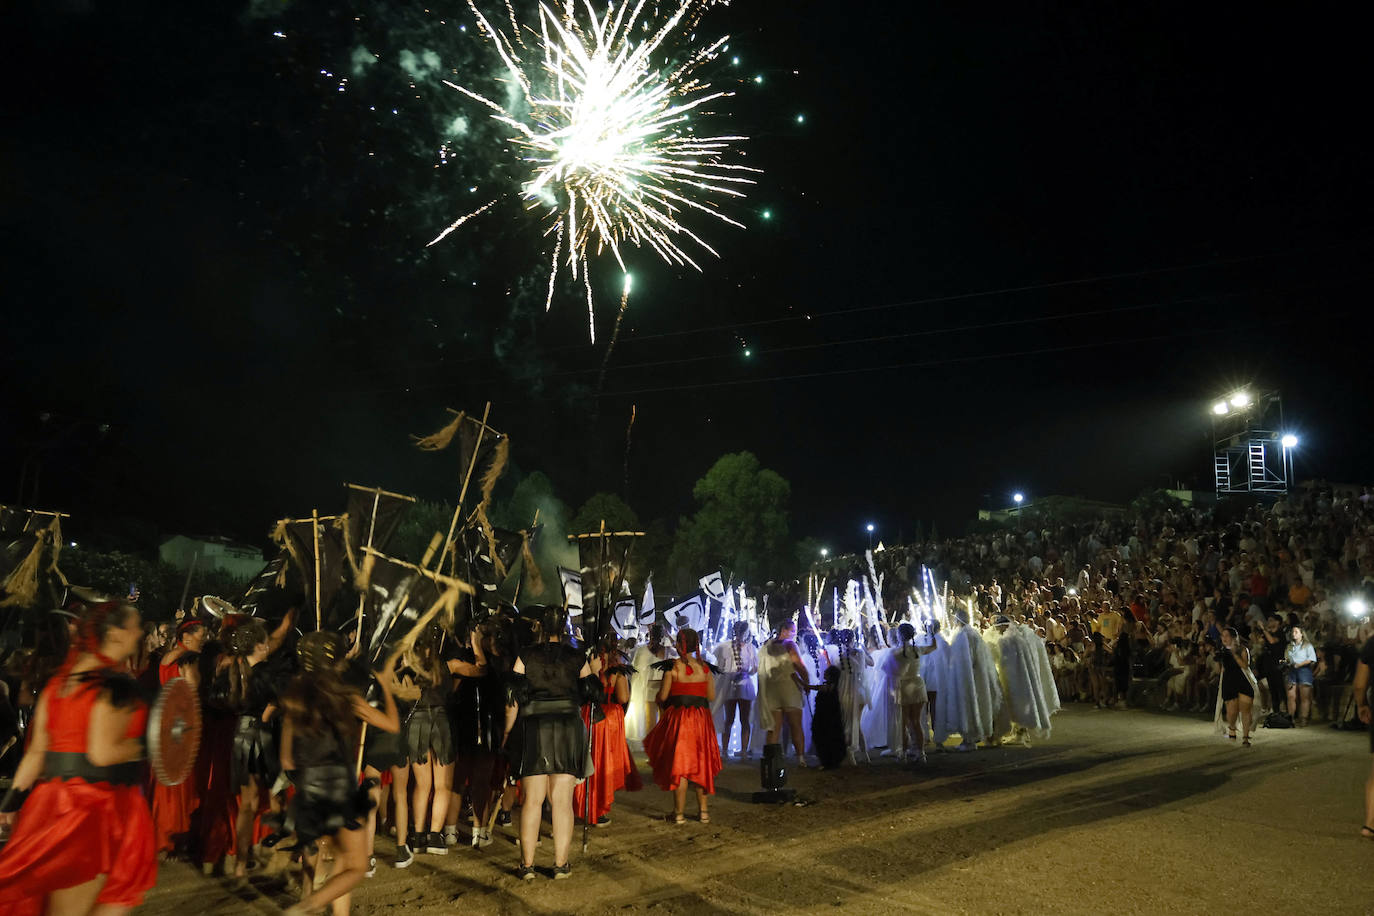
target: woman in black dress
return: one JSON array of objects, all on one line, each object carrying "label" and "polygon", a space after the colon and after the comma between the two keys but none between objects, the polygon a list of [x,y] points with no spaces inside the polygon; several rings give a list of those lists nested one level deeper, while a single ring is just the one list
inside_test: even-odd
[{"label": "woman in black dress", "polygon": [[[281,739],[281,765],[290,775],[296,791],[289,810],[289,826],[306,852],[305,897],[288,911],[288,916],[312,914],[331,901],[342,900],[333,912],[348,913],[350,890],[363,879],[368,867],[367,844],[363,831],[372,802],[368,781],[360,786],[355,768],[360,722],[384,731],[397,732],[400,724],[391,690],[393,677],[390,665],[376,677],[385,702],[382,710],[373,709],[359,692],[345,684],[341,676],[344,663],[344,641],[338,633],[323,631],[308,634],[298,645],[302,671],[284,692],[281,701],[284,714]],[[322,837],[331,837],[335,851],[333,875],[314,892],[310,847]]]},{"label": "woman in black dress", "polygon": [[[412,649],[405,654],[398,676],[397,697],[414,702],[401,725],[402,745],[410,766],[393,767],[393,786],[397,826],[397,868],[407,867],[413,860],[413,852],[443,855],[448,852],[442,833],[450,800],[456,755],[448,709],[449,699],[453,691],[453,677],[439,654],[443,631],[432,624],[418,636]],[[413,779],[413,795],[408,799],[406,793]],[[414,823],[414,831],[407,830],[409,820]]]},{"label": "woman in black dress", "polygon": [[1224,706],[1228,737],[1233,742],[1237,736],[1237,719],[1239,715],[1244,735],[1243,746],[1251,746],[1250,736],[1255,689],[1249,674],[1250,653],[1247,647],[1242,644],[1235,629],[1227,626],[1222,632],[1222,650],[1220,654],[1223,668],[1220,685],[1220,698]]},{"label": "woman in black dress", "polygon": [[510,761],[511,775],[521,781],[523,800],[520,818],[520,865],[516,875],[525,881],[535,878],[533,864],[545,799],[550,803],[555,862],[552,877],[558,879],[570,876],[568,859],[574,827],[573,792],[575,783],[589,774],[588,733],[580,712],[582,702],[597,698],[599,684],[583,652],[561,642],[566,617],[558,607],[530,607],[524,613],[541,621],[540,643],[521,651],[513,666],[505,718],[505,748]]},{"label": "woman in black dress", "polygon": [[270,720],[275,711],[275,693],[262,665],[271,649],[268,632],[260,621],[249,620],[234,627],[226,639],[227,659],[212,683],[208,701],[211,706],[235,716],[230,766],[231,788],[239,794],[235,830],[236,876],[244,877],[248,870],[255,822],[264,792],[270,790],[277,776],[278,760]]}]

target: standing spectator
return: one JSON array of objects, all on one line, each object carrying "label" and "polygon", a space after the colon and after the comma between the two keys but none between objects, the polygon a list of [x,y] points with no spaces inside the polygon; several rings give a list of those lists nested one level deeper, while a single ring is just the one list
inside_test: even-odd
[{"label": "standing spectator", "polygon": [[1307,726],[1312,700],[1315,669],[1317,661],[1314,648],[1305,638],[1301,626],[1293,626],[1290,632],[1291,639],[1285,654],[1288,665],[1286,675],[1288,712],[1295,725],[1303,727]]},{"label": "standing spectator", "polygon": [[[1371,669],[1374,665],[1374,638],[1370,638],[1361,650],[1353,684],[1359,719],[1370,729],[1371,752],[1374,756],[1374,728],[1371,724],[1371,711],[1368,694],[1369,690]],[[1364,825],[1361,829],[1361,835],[1368,839],[1374,839],[1374,765],[1365,786],[1365,814]]]},{"label": "standing spectator", "polygon": [[1264,629],[1261,634],[1263,639],[1263,653],[1258,663],[1259,675],[1264,681],[1269,694],[1269,708],[1273,711],[1279,711],[1281,699],[1285,694],[1283,688],[1282,665],[1287,647],[1281,619],[1278,615],[1271,615],[1266,621]]}]

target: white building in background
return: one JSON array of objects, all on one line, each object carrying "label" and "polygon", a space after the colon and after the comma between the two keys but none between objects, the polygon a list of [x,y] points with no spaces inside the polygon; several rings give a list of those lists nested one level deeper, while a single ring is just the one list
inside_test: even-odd
[{"label": "white building in background", "polygon": [[162,561],[180,570],[189,570],[194,562],[197,571],[217,570],[241,580],[246,580],[256,575],[265,563],[261,549],[219,537],[198,537],[177,535],[162,542],[159,548],[159,556]]}]

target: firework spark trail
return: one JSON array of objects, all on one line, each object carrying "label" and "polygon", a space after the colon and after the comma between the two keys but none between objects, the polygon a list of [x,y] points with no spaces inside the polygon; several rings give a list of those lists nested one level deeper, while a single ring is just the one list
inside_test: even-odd
[{"label": "firework spark trail", "polygon": [[[649,248],[667,263],[701,269],[684,247],[688,240],[713,255],[719,255],[701,236],[678,221],[694,210],[741,229],[743,225],[717,209],[717,198],[741,198],[758,170],[727,161],[741,135],[695,136],[688,125],[693,115],[709,114],[708,105],[733,95],[698,79],[695,71],[718,55],[728,39],[712,41],[673,62],[673,39],[688,37],[712,0],[678,0],[673,14],[661,22],[643,15],[647,0],[635,0],[597,12],[591,1],[563,0],[561,14],[540,3],[538,29],[520,26],[509,0],[504,3],[513,35],[500,31],[468,0],[480,32],[492,45],[524,101],[523,107],[502,105],[473,90],[445,80],[446,85],[491,109],[493,118],[516,132],[505,143],[530,170],[519,194],[529,210],[544,210],[545,236],[554,235],[546,310],[550,307],[558,272],[563,265],[586,287],[591,338],[595,341],[595,312],[587,261],[609,250],[623,271],[622,243]],[[431,245],[496,203],[499,198],[451,224]],[[539,60],[527,66],[521,51]],[[637,43],[635,33],[649,36]]]}]

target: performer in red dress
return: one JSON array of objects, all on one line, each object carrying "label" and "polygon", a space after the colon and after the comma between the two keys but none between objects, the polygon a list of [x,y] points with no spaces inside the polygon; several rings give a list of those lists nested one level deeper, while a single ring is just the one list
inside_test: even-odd
[{"label": "performer in red dress", "polygon": [[[194,780],[189,778],[176,786],[154,785],[152,795],[152,813],[158,853],[172,853],[179,844],[184,848],[189,838],[193,815],[198,805]],[[198,658],[209,633],[204,622],[189,617],[179,625],[177,631],[178,642],[163,656],[158,672],[160,684],[164,684],[177,677],[186,677],[195,685],[199,685]]]},{"label": "performer in red dress", "polygon": [[700,821],[709,823],[706,796],[714,793],[714,778],[722,767],[719,745],[710,708],[714,695],[715,679],[710,667],[700,656],[699,636],[695,630],[686,627],[678,633],[677,646],[679,656],[664,677],[657,699],[664,711],[658,722],[644,738],[643,746],[652,767],[655,782],[660,788],[674,793],[674,812],[672,818],[676,823],[683,823],[687,786],[690,781],[697,797]]},{"label": "performer in red dress", "polygon": [[[628,747],[625,729],[625,711],[630,699],[629,676],[634,673],[618,650],[616,637],[613,632],[607,636],[593,665],[597,670],[606,700],[601,708],[605,718],[590,725],[592,734],[594,774],[575,787],[574,794],[574,809],[579,819],[587,816],[586,788],[590,784],[592,796],[591,821],[598,827],[611,823],[609,815],[615,792],[621,789],[639,791],[643,784]],[[590,721],[591,705],[583,705],[583,722]]]},{"label": "performer in red dress", "polygon": [[147,709],[125,664],[143,639],[139,612],[131,605],[112,603],[93,606],[81,623],[73,653],[40,694],[28,748],[15,776],[14,787],[0,804],[0,818],[9,819],[19,810],[11,839],[0,854],[0,913],[16,916],[37,916],[41,913],[84,914],[94,910],[111,915],[127,912],[141,903],[146,890],[155,885],[157,870],[151,817],[142,793]]}]

